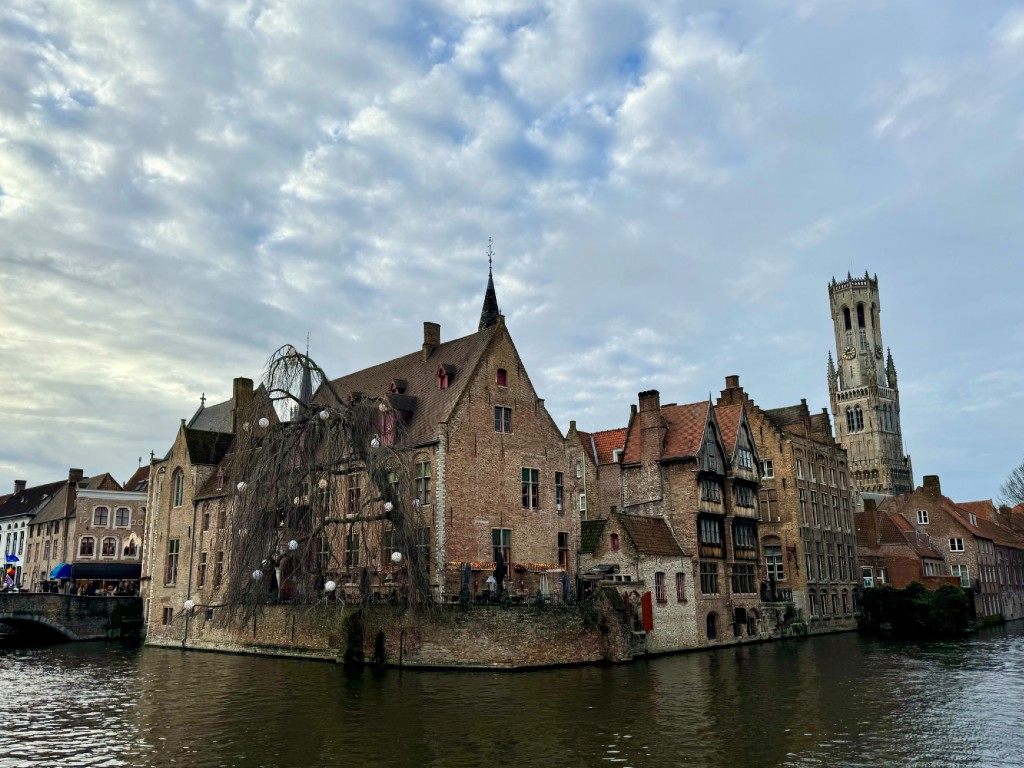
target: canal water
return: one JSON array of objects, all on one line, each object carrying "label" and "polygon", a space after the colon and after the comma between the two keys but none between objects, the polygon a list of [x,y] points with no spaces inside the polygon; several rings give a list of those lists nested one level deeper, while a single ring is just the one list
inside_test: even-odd
[{"label": "canal water", "polygon": [[512,673],[373,670],[352,673],[332,664],[94,643],[0,650],[0,766],[437,766],[441,767],[544,766],[1024,766],[1024,628],[1018,623],[959,642],[916,644],[883,642],[846,634],[659,658],[629,665]]}]

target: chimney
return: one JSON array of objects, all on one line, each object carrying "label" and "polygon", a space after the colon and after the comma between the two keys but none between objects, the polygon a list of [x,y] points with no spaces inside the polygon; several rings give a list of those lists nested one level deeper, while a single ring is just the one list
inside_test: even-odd
[{"label": "chimney", "polygon": [[244,421],[244,416],[251,407],[254,391],[253,380],[242,377],[233,378],[232,391],[232,404],[230,428],[232,433],[236,432],[240,421]]},{"label": "chimney", "polygon": [[639,410],[641,414],[650,411],[660,411],[660,394],[658,390],[650,390],[638,393],[639,405]]},{"label": "chimney", "polygon": [[739,382],[739,375],[730,375],[725,377],[725,381],[726,389],[738,389],[740,385]]},{"label": "chimney", "polygon": [[440,324],[427,321],[423,325],[423,337],[422,358],[425,362],[429,358],[433,350],[440,345]]},{"label": "chimney", "polygon": [[14,493],[19,493],[25,490],[27,484],[27,480],[14,480]]},{"label": "chimney", "polygon": [[665,435],[667,431],[660,409],[660,393],[656,390],[648,390],[638,394],[639,404],[641,461],[647,462],[661,459]]},{"label": "chimney", "polygon": [[82,469],[70,468],[68,475],[68,482],[72,484],[76,484],[80,482],[84,479],[84,473]]},{"label": "chimney", "polygon": [[871,498],[864,498],[864,511],[867,512],[869,511],[874,512],[877,508],[877,504],[875,499]]},{"label": "chimney", "polygon": [[575,420],[571,420],[570,423],[569,432],[574,434],[577,430],[577,424]]},{"label": "chimney", "polygon": [[925,475],[923,479],[923,487],[927,493],[933,496],[941,496],[941,487],[939,475]]}]

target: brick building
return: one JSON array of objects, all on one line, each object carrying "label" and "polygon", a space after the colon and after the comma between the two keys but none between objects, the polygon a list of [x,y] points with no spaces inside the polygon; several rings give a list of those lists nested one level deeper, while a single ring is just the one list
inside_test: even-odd
[{"label": "brick building", "polygon": [[775,409],[763,409],[741,388],[738,376],[729,376],[718,400],[718,408],[743,406],[761,462],[760,513],[760,544],[764,555],[765,603],[779,611],[790,599],[800,611],[810,633],[855,629],[859,575],[856,565],[856,539],[852,515],[855,492],[849,481],[846,451],[834,440],[827,411],[811,414],[804,399],[799,405]]},{"label": "brick building", "polygon": [[[440,324],[425,322],[422,347],[417,351],[325,383],[312,397],[315,407],[341,407],[349,396],[380,398],[385,419],[400,419],[402,428],[395,444],[413,486],[401,491],[412,495],[422,527],[417,529],[417,546],[430,563],[430,584],[435,600],[456,600],[469,565],[469,589],[475,596],[487,591],[500,554],[509,571],[504,585],[514,594],[545,593],[555,597],[575,581],[581,503],[586,505],[582,447],[571,456],[568,444],[538,396],[498,308],[490,275],[478,330],[467,336],[442,342]],[[203,621],[178,621],[185,600],[192,600],[205,615],[217,601],[220,578],[231,562],[230,512],[234,481],[227,476],[227,456],[238,428],[235,403],[254,396],[250,381],[237,379],[234,399],[199,413],[181,428],[168,457],[154,464],[150,493],[153,521],[150,565],[152,605],[148,621],[149,643],[188,642],[230,645],[231,636]],[[324,538],[325,578],[337,582],[340,595],[385,588],[390,579],[391,525],[381,520],[371,526],[337,525]],[[333,469],[325,491],[353,517],[374,501],[365,469],[357,458]]]},{"label": "brick building", "polygon": [[761,636],[771,630],[762,619],[758,588],[761,578],[758,536],[758,506],[759,466],[754,442],[742,407],[723,411],[722,418],[735,434],[726,440],[712,402],[661,406],[659,392],[652,390],[639,394],[639,407],[628,428],[621,465],[623,513],[663,519],[683,551],[691,556],[691,570],[682,575],[693,582],[694,606],[685,615],[694,617],[696,626],[692,633],[697,647]]},{"label": "brick building", "polygon": [[879,508],[899,515],[923,535],[927,535],[942,553],[948,573],[958,577],[963,587],[973,594],[974,610],[979,617],[1002,615],[1006,619],[1022,617],[1022,589],[1024,585],[1024,539],[1010,527],[1001,522],[994,508],[986,509],[983,504],[971,503],[967,509],[942,494],[939,476],[930,475],[924,477],[924,484],[910,493],[884,500]]},{"label": "brick building", "polygon": [[858,562],[864,589],[890,584],[897,588],[905,588],[910,582],[919,582],[932,589],[944,584],[960,585],[959,577],[950,575],[942,553],[931,540],[929,534],[920,532],[898,514],[878,509],[873,500],[866,500],[864,510],[854,513],[857,541]]},{"label": "brick building", "polygon": [[604,519],[622,508],[621,474],[620,467],[628,427],[590,433],[577,430],[576,421],[571,421],[569,431],[566,437],[572,457],[581,457],[576,459],[577,475],[582,475],[586,505],[581,511],[581,519]]}]

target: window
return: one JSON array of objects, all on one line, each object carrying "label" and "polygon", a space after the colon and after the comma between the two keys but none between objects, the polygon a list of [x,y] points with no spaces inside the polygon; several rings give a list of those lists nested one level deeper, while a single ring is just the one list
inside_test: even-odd
[{"label": "window", "polygon": [[569,570],[569,536],[568,532],[557,532],[557,542],[559,567],[565,570]]},{"label": "window", "polygon": [[721,520],[710,517],[699,517],[699,540],[702,545],[711,545],[720,547],[722,545],[723,533],[723,524]]},{"label": "window", "polygon": [[752,523],[744,520],[735,520],[733,524],[733,529],[734,545],[736,549],[752,550],[756,549],[756,528]]},{"label": "window", "polygon": [[837,484],[836,479],[836,473],[835,469],[830,467],[829,469],[830,483],[831,487],[836,487]]},{"label": "window", "polygon": [[359,533],[347,533],[345,540],[345,569],[353,569],[359,567],[360,541]]},{"label": "window", "polygon": [[843,307],[844,326],[845,330],[852,330],[851,315],[849,307]]},{"label": "window", "polygon": [[833,544],[829,543],[827,546],[827,556],[828,576],[829,580],[835,580],[835,560],[833,552]]},{"label": "window", "polygon": [[967,565],[951,565],[951,575],[958,576],[960,577],[961,586],[965,588],[970,588],[969,570]]},{"label": "window", "polygon": [[806,496],[806,492],[804,488],[798,489],[799,506],[801,521],[802,525],[807,525],[808,521],[807,517]]},{"label": "window", "polygon": [[214,610],[211,608],[206,608],[204,616],[206,622],[210,622],[213,620]]},{"label": "window", "polygon": [[182,506],[184,493],[184,472],[179,468],[175,470],[172,479],[172,503],[174,507]]},{"label": "window", "polygon": [[871,567],[862,567],[861,571],[862,573],[862,580],[864,588],[871,588],[874,586],[873,571]]},{"label": "window", "polygon": [[858,431],[864,428],[863,412],[859,405],[854,408],[854,429]]},{"label": "window", "polygon": [[706,452],[706,459],[705,466],[707,470],[717,472],[719,466],[717,453],[713,446],[709,446]]},{"label": "window", "polygon": [[94,509],[93,516],[93,527],[104,527],[108,526],[109,520],[109,509],[105,506],[99,506]]},{"label": "window", "polygon": [[357,474],[353,474],[348,476],[347,509],[347,515],[355,515],[360,512],[361,504],[361,477]]},{"label": "window", "polygon": [[563,508],[564,493],[563,482],[563,473],[559,472],[555,472],[554,474],[555,496],[556,510],[561,511]]},{"label": "window", "polygon": [[506,369],[498,368],[496,374],[496,382],[497,386],[503,387],[507,387],[507,373]]},{"label": "window", "polygon": [[765,556],[766,574],[770,581],[780,582],[784,580],[784,574],[782,549],[781,545],[766,545],[764,548]]},{"label": "window", "polygon": [[841,471],[840,474],[840,488],[845,489],[846,487],[846,479],[845,472]]},{"label": "window", "polygon": [[768,459],[768,460],[761,460],[762,473],[763,479],[773,479],[774,475],[773,460]]},{"label": "window", "polygon": [[620,536],[616,533],[612,533],[610,536],[610,543],[612,551],[620,551]]},{"label": "window", "polygon": [[218,528],[222,529],[226,527],[227,521],[227,509],[225,504],[221,503],[218,509]]},{"label": "window", "polygon": [[503,528],[494,528],[492,531],[492,558],[496,563],[500,554],[507,566],[511,561],[511,529]]},{"label": "window", "polygon": [[494,415],[495,431],[502,433],[511,433],[511,420],[512,412],[511,408],[497,405],[494,409]]},{"label": "window", "polygon": [[656,601],[659,603],[667,603],[665,576],[665,572],[655,572],[655,591]]},{"label": "window", "polygon": [[387,564],[391,563],[392,556],[396,551],[400,551],[396,539],[395,532],[392,528],[381,532],[381,562]]},{"label": "window", "polygon": [[436,375],[437,376],[439,389],[443,390],[448,388],[450,382],[450,378],[448,369],[444,364],[438,367]]},{"label": "window", "polygon": [[680,572],[675,574],[676,594],[677,602],[683,603],[687,602],[685,590],[685,574]]},{"label": "window", "polygon": [[415,544],[418,562],[421,563],[423,568],[429,570],[430,556],[430,536],[431,532],[429,527],[425,526],[416,528],[414,533],[415,539]]},{"label": "window", "polygon": [[721,502],[721,486],[716,480],[704,477],[701,481],[701,501]]},{"label": "window", "polygon": [[208,531],[210,526],[210,522],[209,501],[204,504],[203,512],[201,518],[201,531]]},{"label": "window", "polygon": [[951,538],[949,541],[949,550],[952,552],[961,552],[965,550],[964,544],[964,540],[961,538]]},{"label": "window", "polygon": [[197,586],[201,588],[201,587],[205,586],[208,554],[205,552],[201,552],[197,573]]},{"label": "window", "polygon": [[431,500],[431,464],[428,459],[427,461],[416,462],[415,473],[415,498],[423,505],[429,504]]},{"label": "window", "polygon": [[162,624],[165,626],[172,624],[173,620],[173,607],[164,607],[162,614]]},{"label": "window", "polygon": [[117,540],[113,537],[106,537],[102,540],[101,551],[101,555],[104,557],[116,557]]},{"label": "window", "polygon": [[526,509],[535,509],[539,508],[539,470],[525,467],[522,470],[522,507]]},{"label": "window", "polygon": [[810,494],[811,500],[812,518],[814,526],[820,526],[820,520],[818,502],[818,495],[816,491],[811,491]]},{"label": "window", "polygon": [[732,573],[732,592],[735,594],[750,594],[756,592],[755,577],[755,566],[752,564],[738,564],[733,566]]},{"label": "window", "polygon": [[753,489],[746,485],[738,484],[734,486],[734,492],[737,506],[752,508],[755,506],[754,501],[754,494]]},{"label": "window", "polygon": [[586,512],[587,508],[587,498],[585,493],[580,492],[579,497],[579,512]]},{"label": "window", "polygon": [[824,464],[819,464],[819,475],[818,475],[820,483],[823,485],[826,483],[826,470]]},{"label": "window", "polygon": [[[49,559],[50,553],[51,542],[49,539],[44,542],[44,556],[43,554],[44,559]],[[90,539],[90,550],[89,554],[92,555],[91,546],[92,539]]]},{"label": "window", "polygon": [[133,538],[129,538],[126,542],[123,548],[122,557],[126,559],[135,559],[138,555],[138,546],[136,542]]},{"label": "window", "polygon": [[[84,557],[93,557],[95,552],[95,538],[87,536],[80,539],[79,556]],[[45,541],[45,548],[47,551],[45,556],[48,558],[49,541]]]},{"label": "window", "polygon": [[753,455],[751,451],[747,449],[741,448],[737,450],[738,463],[741,468],[748,469],[753,469]]},{"label": "window", "polygon": [[712,613],[707,615],[706,624],[706,631],[708,640],[717,640],[717,618],[716,614]]},{"label": "window", "polygon": [[220,588],[223,579],[224,557],[224,550],[219,550],[216,555],[214,566],[213,585],[214,589]]},{"label": "window", "polygon": [[917,523],[920,525],[925,525],[929,523],[928,512],[927,510],[917,510]]},{"label": "window", "polygon": [[845,614],[849,613],[849,600],[848,593],[844,591],[842,594],[842,612]]},{"label": "window", "polygon": [[815,466],[812,461],[808,461],[809,479],[810,483],[815,483],[817,480],[815,473]]},{"label": "window", "polygon": [[115,527],[123,527],[125,528],[130,527],[130,518],[131,516],[130,509],[125,507],[118,507],[115,512]]},{"label": "window", "polygon": [[165,572],[165,585],[175,585],[177,580],[179,559],[180,539],[173,539],[168,542],[168,548]]},{"label": "window", "polygon": [[820,596],[820,600],[821,614],[824,616],[828,615],[829,611],[828,604],[828,594],[823,592]]},{"label": "window", "polygon": [[700,562],[699,568],[701,592],[706,595],[714,594],[718,594],[719,590],[718,583],[718,564],[714,562]]},{"label": "window", "polygon": [[804,479],[803,470],[803,464],[800,459],[796,459],[796,475],[797,479]]}]

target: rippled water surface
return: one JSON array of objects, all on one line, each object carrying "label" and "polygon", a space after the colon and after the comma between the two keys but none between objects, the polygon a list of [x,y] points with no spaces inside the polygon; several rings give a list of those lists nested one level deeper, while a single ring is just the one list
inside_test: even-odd
[{"label": "rippled water surface", "polygon": [[1024,631],[1019,622],[1006,630],[993,630],[964,642],[906,645],[867,640],[851,634],[661,658],[628,666],[575,668],[523,673],[368,671],[353,675],[332,664],[97,644],[83,644],[0,651],[0,765],[5,766],[528,766],[1024,766]]}]

